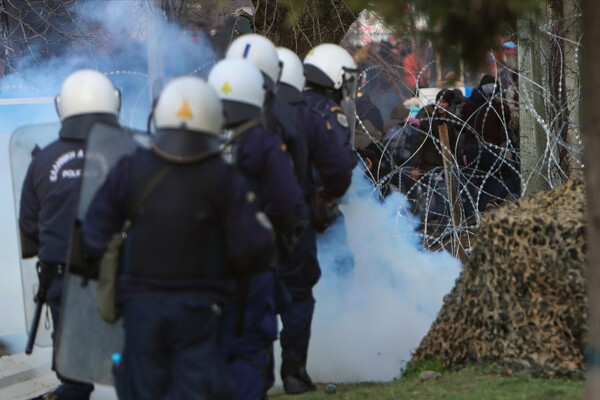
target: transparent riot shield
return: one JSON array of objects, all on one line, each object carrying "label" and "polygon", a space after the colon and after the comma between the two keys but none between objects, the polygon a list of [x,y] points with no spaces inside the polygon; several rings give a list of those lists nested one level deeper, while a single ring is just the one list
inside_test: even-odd
[{"label": "transparent riot shield", "polygon": [[121,321],[114,324],[108,324],[99,317],[96,302],[97,282],[95,278],[77,267],[74,262],[76,258],[73,254],[79,233],[78,224],[83,220],[86,211],[94,195],[105,179],[110,169],[122,157],[133,152],[138,146],[143,145],[143,135],[104,124],[95,124],[91,131],[87,143],[83,174],[73,236],[71,242],[69,260],[64,280],[61,317],[59,323],[59,335],[55,350],[55,364],[57,372],[64,377],[79,381],[109,385],[113,384],[112,371],[112,354],[121,353],[123,348],[124,334]]},{"label": "transparent riot shield", "polygon": [[[10,139],[9,149],[15,209],[15,214],[18,220],[22,187],[27,170],[34,154],[59,137],[60,123],[48,123],[23,126],[13,132]],[[27,332],[31,335],[31,329],[36,307],[34,300],[39,284],[36,269],[37,256],[29,258],[20,258],[20,270],[21,274],[26,326]],[[48,307],[43,305],[34,345],[45,347],[52,345],[51,333],[53,329]],[[19,246],[19,254],[23,254],[23,250],[27,245],[21,242],[21,237],[17,231]]]},{"label": "transparent riot shield", "polygon": [[350,143],[354,148],[355,140],[356,118],[356,104],[355,104],[357,89],[357,72],[354,70],[345,70],[344,75],[344,82],[342,88],[342,99],[340,104],[347,118],[351,135],[350,138]]}]

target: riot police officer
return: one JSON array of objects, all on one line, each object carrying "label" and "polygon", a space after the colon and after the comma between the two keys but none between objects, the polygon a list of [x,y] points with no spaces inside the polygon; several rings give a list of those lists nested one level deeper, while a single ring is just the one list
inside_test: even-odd
[{"label": "riot police officer", "polygon": [[[53,326],[57,328],[60,315],[63,281],[71,232],[75,215],[75,208],[81,180],[81,172],[83,168],[86,141],[93,125],[99,122],[117,126],[120,106],[120,94],[106,76],[95,70],[79,70],[68,76],[61,86],[60,93],[55,99],[57,111],[61,121],[61,127],[58,139],[37,153],[30,164],[22,189],[19,217],[19,225],[22,239],[36,245],[38,249],[40,283],[49,282],[46,299],[51,311]],[[69,380],[59,375],[61,383],[54,393],[58,399],[89,399],[93,386],[89,384]],[[54,342],[58,343],[55,335]]]},{"label": "riot police officer", "polygon": [[[333,44],[325,43],[317,46],[309,51],[303,61],[306,83],[304,97],[308,105],[320,114],[326,122],[327,128],[332,130],[338,137],[351,163],[352,168],[356,165],[357,156],[353,148],[353,140],[355,124],[355,110],[354,97],[356,92],[357,70],[356,64],[348,52],[340,46]],[[338,209],[337,201],[322,208],[329,211],[325,213],[325,221],[322,234],[325,241],[343,239],[336,246],[336,253],[331,265],[324,266],[342,276],[350,274],[354,267],[354,257],[349,247],[344,216]]]},{"label": "riot police officer", "polygon": [[339,137],[346,150],[355,161],[357,159],[353,150],[353,140],[355,113],[354,97],[356,92],[357,76],[357,67],[352,57],[345,49],[338,45],[325,43],[317,46],[309,51],[303,61],[306,80],[305,98],[309,105],[319,112],[326,120]]},{"label": "riot police officer", "polygon": [[275,45],[267,38],[261,35],[252,33],[243,35],[237,38],[231,43],[226,52],[225,59],[243,59],[249,61],[257,67],[263,75],[267,91],[272,91],[278,81],[281,70]]},{"label": "riot police officer", "polygon": [[280,265],[279,275],[292,299],[291,303],[281,316],[283,327],[281,334],[282,358],[281,375],[286,393],[295,394],[316,389],[307,371],[306,366],[312,320],[315,304],[312,289],[319,279],[321,272],[317,256],[316,230],[323,230],[327,222],[320,220],[317,202],[329,202],[337,208],[333,200],[343,195],[351,183],[352,165],[351,160],[331,126],[314,110],[309,108],[302,97],[305,81],[302,61],[293,51],[281,47],[277,49],[282,69],[280,78],[275,94],[278,101],[284,102],[290,106],[290,110],[285,117],[297,122],[296,141],[303,141],[307,151],[305,159],[294,158],[296,174],[301,185],[309,210],[314,217],[311,225],[303,231],[293,251],[291,259]]},{"label": "riot police officer", "polygon": [[[273,223],[278,239],[278,252],[287,251],[285,243],[292,235],[296,222],[304,210],[301,191],[295,179],[290,159],[282,142],[275,134],[265,129],[262,123],[262,108],[265,97],[265,81],[259,69],[248,60],[229,58],[218,62],[209,73],[208,81],[218,92],[224,106],[226,135],[225,150],[231,160],[256,190],[261,208]],[[240,281],[236,301],[225,310],[225,344],[237,390],[236,399],[262,399],[274,382],[272,352],[273,343],[277,336],[277,310],[285,306],[276,277],[277,272],[273,269]]]},{"label": "riot police officer", "polygon": [[[115,380],[120,399],[198,398],[233,399],[233,388],[222,347],[221,305],[230,299],[234,289],[233,276],[243,276],[272,268],[275,253],[272,229],[267,217],[259,210],[255,195],[248,187],[245,179],[221,158],[219,135],[223,119],[222,105],[216,93],[205,81],[195,77],[181,77],[173,80],[162,91],[154,111],[154,121],[157,131],[150,148],[124,157],[109,174],[105,183],[98,191],[86,215],[82,229],[86,249],[95,259],[101,255],[112,235],[120,231],[128,215],[132,215],[123,250],[122,270],[118,287],[118,295],[121,300],[125,332],[125,345],[122,359],[115,371]],[[163,177],[148,193],[149,182],[156,182],[157,176]],[[134,205],[143,196],[144,201],[135,210]]]},{"label": "riot police officer", "polygon": [[275,95],[276,86],[281,74],[281,65],[275,45],[266,37],[256,34],[245,34],[234,40],[228,49],[226,55],[226,59],[245,59],[254,64],[263,74],[265,81],[265,98],[263,106],[263,122],[266,129],[278,135],[286,148],[295,165],[295,171],[297,175],[303,171],[304,161],[308,156],[304,141],[298,137],[296,114],[286,101],[281,101],[280,97]]}]

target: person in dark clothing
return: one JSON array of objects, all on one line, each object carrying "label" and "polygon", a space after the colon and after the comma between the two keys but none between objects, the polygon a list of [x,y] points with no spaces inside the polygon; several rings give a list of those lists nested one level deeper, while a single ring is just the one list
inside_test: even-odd
[{"label": "person in dark clothing", "polygon": [[[303,191],[311,170],[309,166],[309,152],[307,140],[304,133],[300,132],[301,120],[302,116],[288,98],[290,90],[279,90],[278,84],[282,73],[282,63],[279,59],[279,51],[272,42],[264,36],[256,34],[242,36],[234,41],[227,52],[227,59],[243,59],[249,61],[257,67],[263,75],[265,84],[264,99],[262,110],[262,124],[267,131],[275,134],[281,141],[292,163],[298,183]],[[291,232],[282,235],[278,235],[280,247],[280,261],[288,261],[297,236]],[[300,232],[307,223],[307,214],[302,214],[293,227],[293,232]]]},{"label": "person in dark clothing", "polygon": [[[303,94],[308,105],[323,117],[328,131],[337,136],[350,162],[350,168],[355,168],[358,158],[353,147],[353,134],[355,127],[355,107],[354,100],[357,75],[356,64],[350,54],[340,46],[334,44],[326,43],[317,46],[310,51],[303,60],[304,70],[306,78],[306,87]],[[284,383],[286,379],[305,383],[303,390],[310,390],[314,387],[306,372],[306,368],[310,335],[310,327],[314,310],[314,302],[306,301],[304,310],[298,310],[297,319],[298,326],[293,345],[288,346],[289,352],[284,349],[281,374]],[[337,211],[329,213],[330,219],[320,230],[331,229],[332,224],[340,229],[340,234],[345,240],[339,244],[339,250],[330,268],[342,275],[350,273],[354,267],[354,257],[348,245],[347,238],[346,226],[343,214],[337,210],[337,200],[326,207]]]},{"label": "person in dark clothing", "polygon": [[414,172],[412,167],[414,155],[421,145],[423,136],[420,127],[420,121],[415,118],[408,117],[408,111],[402,104],[401,106],[405,111],[405,117],[395,123],[386,131],[381,148],[382,154],[379,168],[385,171],[384,167],[389,164],[388,168],[392,174],[390,181],[391,184],[396,186],[402,193],[406,195],[409,202],[408,212],[415,215],[418,210],[418,203],[419,193],[417,181],[419,177],[413,177]]},{"label": "person in dark clothing", "polygon": [[[356,164],[356,156],[353,148],[354,116],[356,108],[354,102],[356,79],[356,64],[348,52],[340,46],[333,44],[326,43],[313,48],[306,56],[303,61],[307,81],[304,96],[309,106],[321,114],[331,128],[337,135],[346,151]],[[344,109],[341,105],[345,105],[350,109]],[[336,62],[328,62],[333,59]]]},{"label": "person in dark clothing", "polygon": [[450,106],[450,110],[449,111],[454,115],[460,117],[463,104],[464,104],[465,100],[463,93],[460,89],[456,88],[452,90],[454,94],[454,98]]},{"label": "person in dark clothing", "polygon": [[[302,218],[305,211],[303,196],[294,174],[292,163],[284,145],[277,135],[265,129],[262,124],[262,108],[265,97],[265,86],[264,76],[254,64],[244,59],[229,58],[221,61],[214,66],[207,80],[218,92],[225,111],[225,129],[231,133],[225,144],[225,148],[234,164],[248,180],[257,193],[260,207],[273,223],[278,239],[279,259],[284,251],[289,251],[282,242],[292,242],[298,220]],[[289,299],[282,295],[277,281],[275,268],[241,282],[242,289],[237,295],[235,301],[225,309],[225,345],[236,386],[236,399],[262,399],[274,382],[272,354],[274,341],[277,337],[277,312],[284,309]]]},{"label": "person in dark clothing", "polygon": [[426,173],[443,166],[443,153],[439,135],[439,128],[442,124],[447,126],[450,143],[449,144],[454,160],[447,160],[459,163],[463,156],[462,142],[456,131],[456,119],[448,112],[453,103],[455,96],[453,91],[442,89],[436,96],[436,103],[427,106],[420,110],[417,116],[423,136],[418,146],[418,150],[415,154],[412,160],[413,167],[419,170],[419,175]]},{"label": "person in dark clothing", "polygon": [[380,132],[384,132],[384,123],[383,118],[379,109],[371,100],[368,94],[359,91],[357,94],[356,103],[356,110],[357,114],[362,121],[370,121],[375,128]]},{"label": "person in dark clothing", "polygon": [[[134,212],[124,245],[117,295],[122,308],[125,333],[125,345],[121,362],[115,369],[115,380],[119,399],[205,398],[210,399],[233,399],[233,388],[222,343],[221,307],[232,298],[235,287],[234,277],[257,274],[274,267],[275,251],[272,228],[266,216],[260,211],[256,196],[240,173],[222,159],[219,139],[223,118],[219,97],[207,83],[197,77],[179,77],[170,82],[161,93],[154,111],[154,120],[157,131],[149,149],[141,150],[119,161],[93,199],[82,226],[83,238],[87,252],[93,259],[101,256],[113,234],[119,232],[128,216]],[[148,194],[148,186],[160,173],[164,174]],[[147,194],[136,211],[132,209],[143,194]]]},{"label": "person in dark clothing", "polygon": [[212,46],[218,59],[222,58],[227,50],[232,41],[242,35],[251,33],[254,29],[253,15],[252,10],[246,7],[242,7],[227,15],[222,18],[222,21],[211,34],[205,34],[210,37],[210,39]]},{"label": "person in dark clothing", "polygon": [[[61,121],[61,128],[58,139],[37,153],[29,166],[22,190],[19,215],[19,226],[22,237],[38,246],[37,255],[39,259],[41,275],[51,281],[47,294],[47,302],[50,308],[54,329],[57,329],[60,316],[63,282],[71,233],[74,222],[76,204],[80,186],[87,138],[94,124],[99,122],[118,126],[118,115],[120,107],[120,94],[106,76],[95,70],[80,70],[70,75],[64,82],[56,99],[57,110]],[[53,394],[59,399],[89,399],[94,387],[90,384],[72,381],[59,375],[61,383]],[[58,342],[55,332],[54,343]]]},{"label": "person in dark clothing", "polygon": [[478,86],[464,104],[461,111],[462,119],[467,123],[462,132],[469,184],[467,194],[464,200],[467,215],[471,215],[475,208],[483,212],[490,201],[501,202],[511,193],[518,193],[520,184],[517,167],[511,149],[513,139],[509,128],[511,117],[510,108],[500,99],[500,89],[494,77],[490,75],[484,75]]},{"label": "person in dark clothing", "polygon": [[455,96],[452,90],[442,89],[436,96],[436,103],[427,106],[420,110],[417,116],[420,125],[421,139],[417,140],[416,149],[412,159],[412,178],[419,181],[426,198],[427,209],[424,215],[429,220],[437,220],[442,226],[448,215],[447,207],[448,203],[447,192],[443,178],[444,166],[444,146],[440,138],[439,128],[443,125],[447,127],[449,143],[448,142],[450,157],[445,161],[455,166],[462,164],[463,148],[462,138],[458,135],[456,127],[457,119],[450,112]]},{"label": "person in dark clothing", "polygon": [[[281,101],[289,104],[298,124],[298,140],[304,141],[307,152],[307,161],[294,160],[295,166],[304,165],[304,170],[296,174],[306,200],[305,207],[317,207],[312,200],[318,197],[320,201],[334,203],[334,199],[341,197],[345,192],[351,183],[352,163],[347,152],[343,148],[338,137],[320,114],[308,107],[302,95],[305,82],[303,64],[297,55],[289,49],[278,48],[279,59],[282,65],[282,72],[276,91],[276,97]],[[279,275],[291,297],[291,303],[281,315],[283,327],[280,338],[282,349],[282,359],[281,374],[286,394],[302,393],[316,388],[306,370],[306,358],[310,336],[312,317],[315,303],[313,289],[322,274],[317,257],[317,247],[315,221],[302,231],[290,259],[280,264]],[[313,209],[313,215],[318,211]]]},{"label": "person in dark clothing", "polygon": [[306,171],[306,162],[308,155],[305,141],[299,137],[297,115],[294,109],[286,100],[275,94],[276,88],[281,72],[281,65],[278,59],[278,53],[274,44],[266,37],[256,34],[247,34],[235,40],[227,51],[226,59],[244,59],[249,61],[253,64],[262,72],[265,82],[265,98],[262,108],[263,126],[269,131],[277,135],[282,142],[291,158],[296,175],[301,181]]}]

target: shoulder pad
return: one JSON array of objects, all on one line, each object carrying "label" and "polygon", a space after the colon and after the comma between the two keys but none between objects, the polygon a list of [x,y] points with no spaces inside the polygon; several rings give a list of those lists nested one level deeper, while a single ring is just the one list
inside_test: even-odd
[{"label": "shoulder pad", "polygon": [[336,119],[337,121],[342,127],[347,128],[348,128],[349,124],[348,125],[348,120],[345,114],[343,113],[339,113],[336,115]]}]

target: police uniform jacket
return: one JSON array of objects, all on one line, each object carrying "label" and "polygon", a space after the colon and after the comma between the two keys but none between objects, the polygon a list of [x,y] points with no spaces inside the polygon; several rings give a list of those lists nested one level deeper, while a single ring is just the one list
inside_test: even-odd
[{"label": "police uniform jacket", "polygon": [[271,226],[267,218],[259,210],[255,194],[249,190],[246,180],[218,155],[196,163],[182,164],[171,163],[160,158],[150,150],[141,150],[117,163],[93,199],[82,226],[83,237],[86,249],[92,258],[99,258],[113,234],[119,232],[137,200],[150,181],[167,165],[171,168],[138,209],[128,232],[122,253],[122,273],[119,284],[120,299],[151,290],[197,290],[213,295],[218,300],[231,294],[233,274],[251,274],[272,266],[275,252]]},{"label": "police uniform jacket", "polygon": [[39,261],[51,264],[65,264],[79,189],[84,161],[86,140],[94,123],[101,122],[117,125],[116,116],[105,114],[86,114],[68,118],[64,120],[57,140],[35,154],[27,172],[23,185],[20,203],[19,224],[22,235],[39,244]]},{"label": "police uniform jacket", "polygon": [[314,90],[308,90],[304,92],[304,97],[309,106],[319,113],[325,119],[327,128],[333,130],[338,137],[350,160],[352,161],[353,168],[357,162],[357,157],[355,156],[351,141],[352,141],[351,132],[348,119],[343,110],[336,102],[325,94]]},{"label": "police uniform jacket", "polygon": [[[319,113],[305,105],[301,104],[298,108],[299,119],[301,128],[300,131],[306,140],[309,158],[309,166],[314,167],[327,194],[332,197],[341,197],[349,187],[351,182],[353,164],[349,154],[344,148],[338,136],[332,127],[331,123],[325,120]],[[305,188],[305,195],[310,195],[315,190],[314,186],[304,184]]]},{"label": "police uniform jacket", "polygon": [[258,125],[249,129],[240,136],[234,144],[235,148],[235,162],[238,169],[250,182],[252,188],[258,192],[261,208],[273,223],[276,229],[289,229],[303,212],[303,199],[302,192],[294,174],[292,162],[282,141],[275,134]]}]

